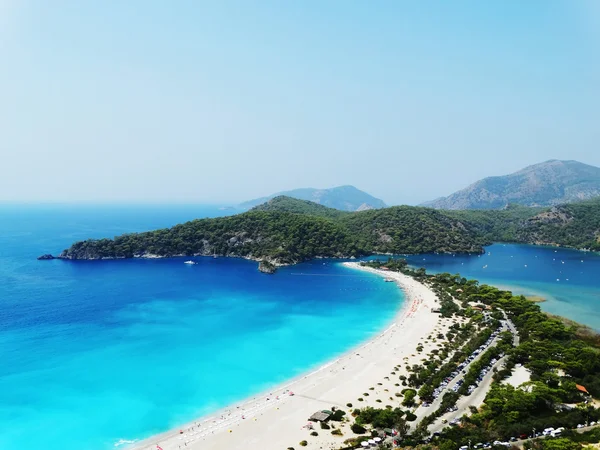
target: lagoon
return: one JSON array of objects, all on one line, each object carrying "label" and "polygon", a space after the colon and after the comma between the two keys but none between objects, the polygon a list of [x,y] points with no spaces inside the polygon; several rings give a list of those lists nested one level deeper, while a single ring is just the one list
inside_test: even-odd
[{"label": "lagoon", "polygon": [[477,279],[481,282],[508,289],[520,294],[541,296],[547,300],[539,305],[544,311],[563,316],[589,326],[600,332],[600,254],[561,248],[499,243],[487,247],[484,255],[414,255],[407,258],[410,265],[426,268],[430,272],[438,273],[442,272],[459,273],[465,277]]}]

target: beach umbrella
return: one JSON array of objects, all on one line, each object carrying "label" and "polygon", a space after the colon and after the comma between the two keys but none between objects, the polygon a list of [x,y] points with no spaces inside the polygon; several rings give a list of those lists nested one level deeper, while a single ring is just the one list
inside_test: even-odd
[{"label": "beach umbrella", "polygon": [[373,440],[377,443],[381,442],[381,438],[379,437],[375,437]]},{"label": "beach umbrella", "polygon": [[366,441],[362,441],[361,444],[361,446],[366,447],[370,446],[368,445],[370,444]]}]

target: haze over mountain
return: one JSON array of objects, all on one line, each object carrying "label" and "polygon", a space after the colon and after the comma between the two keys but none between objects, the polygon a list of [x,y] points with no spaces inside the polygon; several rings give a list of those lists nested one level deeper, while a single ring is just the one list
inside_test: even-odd
[{"label": "haze over mountain", "polygon": [[303,188],[277,193],[245,202],[239,205],[242,209],[249,209],[279,196],[284,196],[309,201],[332,208],[344,211],[358,211],[383,208],[387,205],[380,199],[376,198],[365,192],[360,190],[353,186],[347,185],[326,189]]},{"label": "haze over mountain", "polygon": [[465,188],[450,195],[422,204],[433,208],[454,210],[467,209],[497,209],[502,208],[512,203],[528,206],[551,206],[594,198],[600,195],[600,168],[571,160],[566,161],[550,160],[545,162],[529,166],[517,172],[503,176],[488,177],[476,182]]}]

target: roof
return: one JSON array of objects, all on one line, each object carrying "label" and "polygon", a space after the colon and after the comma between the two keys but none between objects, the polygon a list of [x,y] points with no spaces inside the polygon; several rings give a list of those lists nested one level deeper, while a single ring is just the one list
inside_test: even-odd
[{"label": "roof", "polygon": [[326,421],[331,416],[331,412],[330,411],[324,412],[326,411],[319,411],[310,416],[309,420],[314,421]]},{"label": "roof", "polygon": [[589,393],[585,387],[581,385],[577,384],[576,385],[577,390],[578,390],[584,393],[589,395]]}]

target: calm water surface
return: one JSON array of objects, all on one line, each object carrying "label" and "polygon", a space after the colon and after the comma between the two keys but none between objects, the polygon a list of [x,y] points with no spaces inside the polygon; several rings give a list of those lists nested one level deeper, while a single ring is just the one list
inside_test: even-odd
[{"label": "calm water surface", "polygon": [[548,300],[540,305],[545,311],[570,318],[600,331],[600,255],[596,253],[584,252],[573,250],[510,244],[496,244],[486,248],[486,254],[478,256],[426,255],[412,256],[408,258],[410,264],[426,268],[432,272],[459,273],[465,277],[474,278],[486,283],[513,290],[518,293],[540,295]]},{"label": "calm water surface", "polygon": [[23,206],[0,206],[0,445],[13,450],[35,449],[98,450],[113,448],[116,442],[147,437],[207,413],[313,368],[375,334],[389,321],[401,303],[402,295],[393,283],[385,283],[378,277],[345,269],[336,263],[319,261],[281,270],[276,276],[260,275],[254,262],[235,259],[198,258],[198,266],[183,265],[184,259],[73,262],[63,261],[36,261],[36,257],[45,252],[57,253],[76,240],[91,237],[110,237],[122,233],[163,227],[198,217],[224,215],[218,208],[202,206],[139,207]]}]

